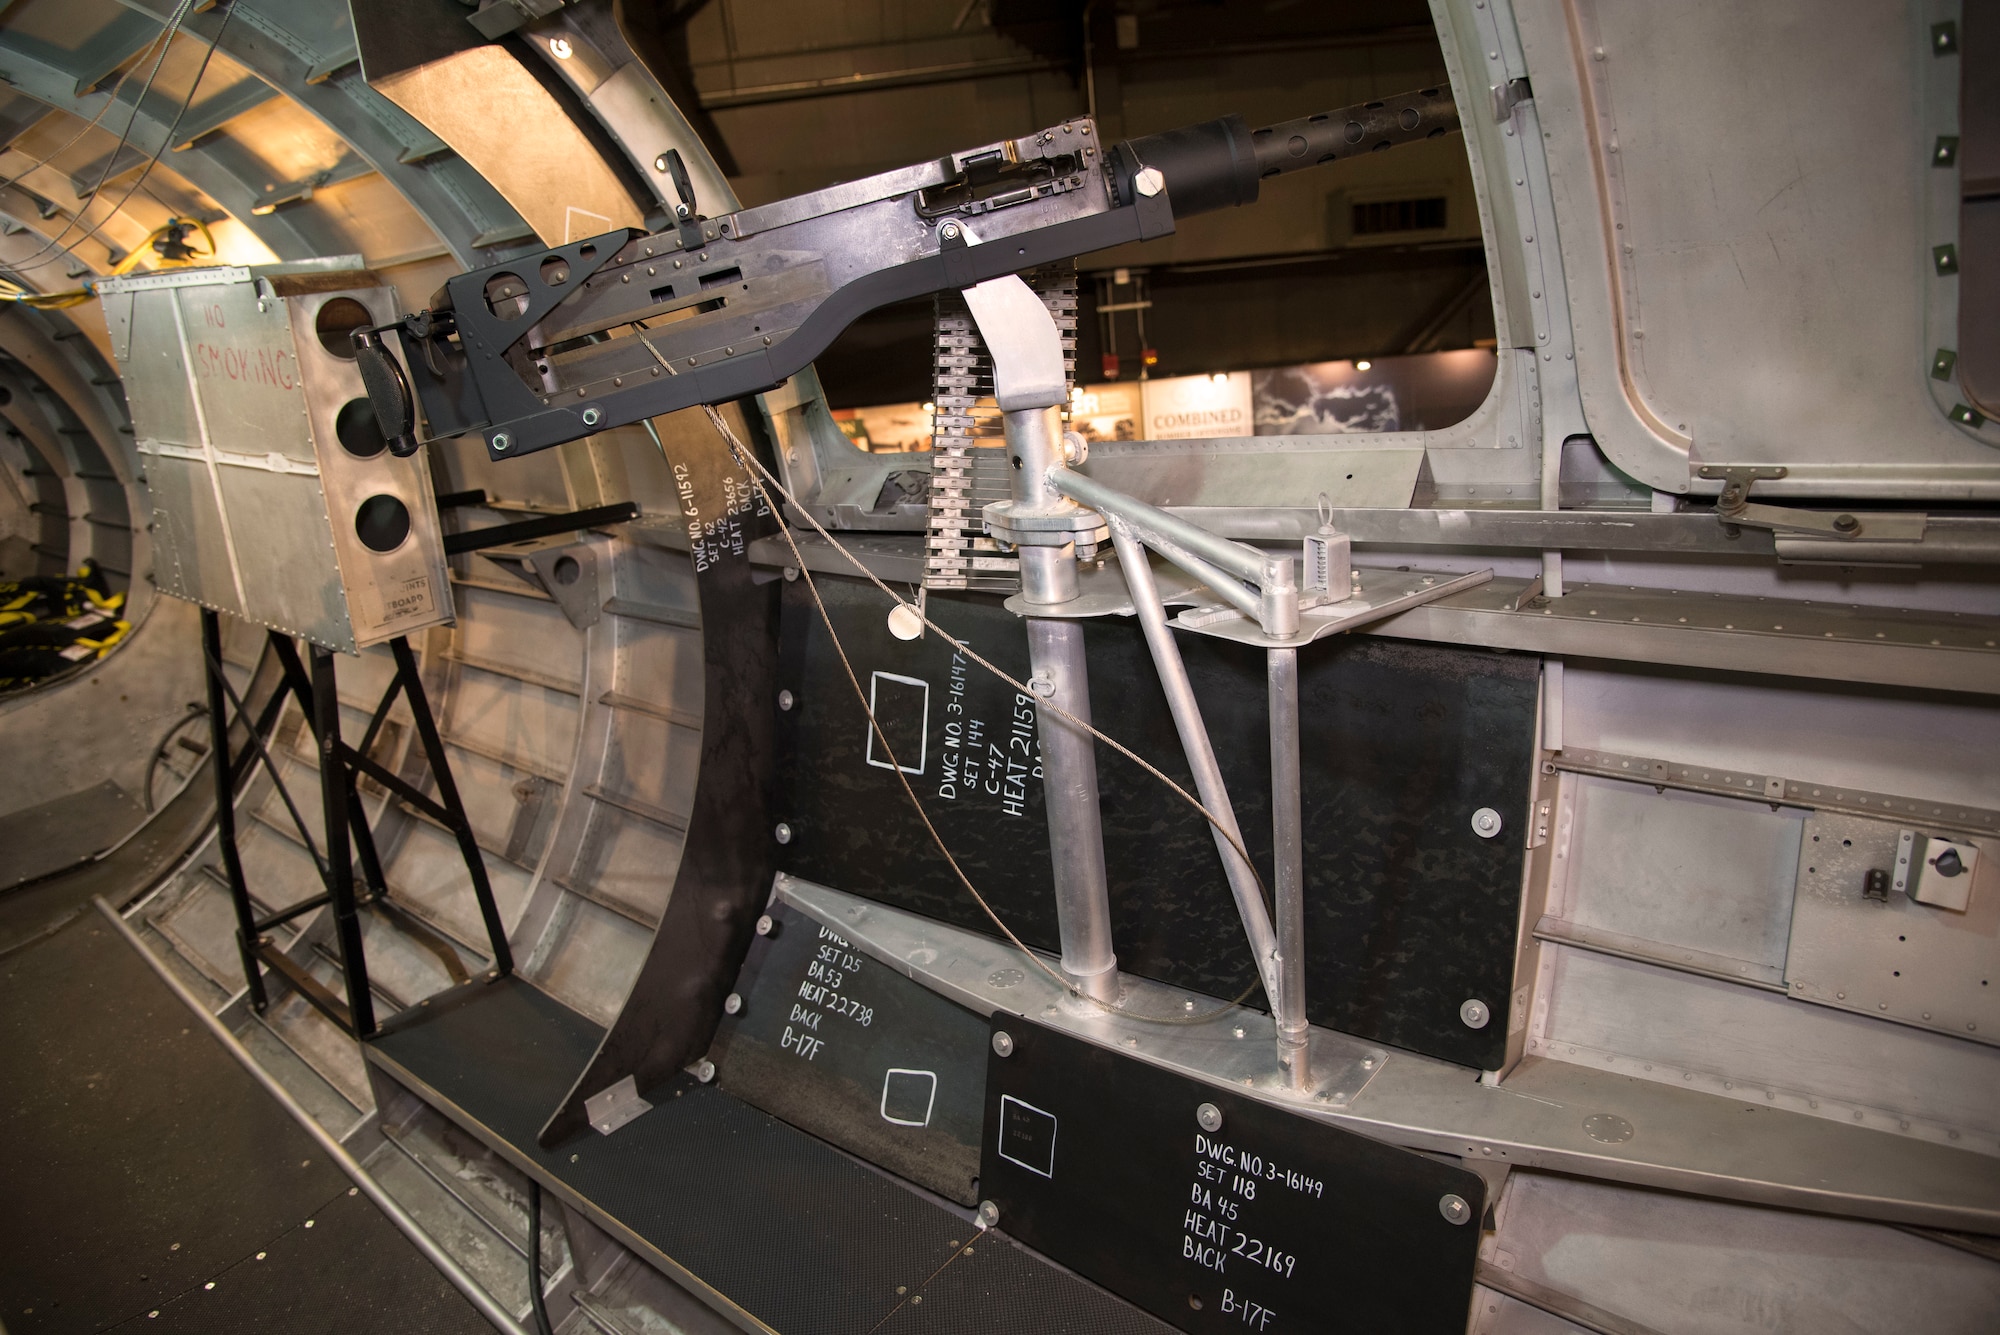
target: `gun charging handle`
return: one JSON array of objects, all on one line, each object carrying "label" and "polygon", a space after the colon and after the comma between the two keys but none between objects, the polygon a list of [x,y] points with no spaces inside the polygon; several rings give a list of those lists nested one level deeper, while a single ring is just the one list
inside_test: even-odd
[{"label": "gun charging handle", "polygon": [[412,456],[420,446],[415,434],[416,421],[413,398],[407,377],[397,360],[384,347],[380,336],[385,329],[400,327],[399,323],[356,330],[350,335],[355,351],[355,360],[379,427],[391,453],[400,457]]}]

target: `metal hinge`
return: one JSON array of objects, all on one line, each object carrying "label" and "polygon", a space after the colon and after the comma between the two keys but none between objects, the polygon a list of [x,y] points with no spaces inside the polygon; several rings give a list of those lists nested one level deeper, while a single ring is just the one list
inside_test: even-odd
[{"label": "metal hinge", "polygon": [[1510,80],[1505,83],[1490,85],[1490,89],[1495,121],[1503,123],[1510,119],[1514,107],[1534,98],[1529,78],[1522,77]]},{"label": "metal hinge", "polygon": [[1914,512],[1848,512],[1807,510],[1753,503],[1748,498],[1754,482],[1786,478],[1789,470],[1782,466],[1701,465],[1696,472],[1701,478],[1725,483],[1717,501],[1717,517],[1725,524],[1747,526],[1842,540],[1899,541],[1920,542],[1924,536],[1928,515]]}]

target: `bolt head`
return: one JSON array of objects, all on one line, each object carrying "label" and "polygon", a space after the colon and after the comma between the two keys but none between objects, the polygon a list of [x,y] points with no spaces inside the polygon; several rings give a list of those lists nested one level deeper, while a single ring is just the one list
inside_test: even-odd
[{"label": "bolt head", "polygon": [[781,690],[778,695],[778,706],[781,711],[789,711],[795,706],[795,696],[790,690]]},{"label": "bolt head", "polygon": [[1218,1131],[1222,1125],[1223,1117],[1220,1109],[1214,1103],[1202,1102],[1196,1110],[1196,1120],[1201,1129],[1208,1132]]},{"label": "bolt head", "polygon": [[963,229],[955,222],[944,222],[939,229],[939,234],[942,239],[949,240],[954,240],[960,237]]},{"label": "bolt head", "polygon": [[705,1084],[710,1083],[715,1079],[716,1073],[715,1063],[704,1057],[695,1064],[693,1072],[700,1083]]},{"label": "bolt head", "polygon": [[995,1053],[1003,1058],[1011,1055],[1015,1046],[1013,1038],[1005,1030],[994,1032],[991,1041],[992,1047]]},{"label": "bolt head", "polygon": [[772,934],[775,928],[775,921],[771,915],[765,914],[758,918],[755,927],[756,933],[761,936],[768,936]]},{"label": "bolt head", "polygon": [[512,443],[510,434],[504,431],[494,433],[490,440],[491,448],[498,453],[504,453],[510,449]]},{"label": "bolt head", "polygon": [[1470,1221],[1472,1214],[1471,1206],[1461,1197],[1455,1194],[1447,1194],[1440,1198],[1439,1207],[1440,1214],[1449,1222],[1456,1225],[1462,1225]]},{"label": "bolt head", "polygon": [[743,1008],[743,1000],[740,994],[732,992],[725,999],[723,1006],[725,1013],[732,1016],[740,1013]]},{"label": "bolt head", "polygon": [[780,822],[775,827],[774,836],[778,844],[785,845],[791,842],[793,835],[791,827],[786,823]]},{"label": "bolt head", "polygon": [[977,1219],[981,1226],[989,1228],[997,1224],[999,1217],[999,1208],[992,1200],[985,1200],[980,1203],[977,1213]]},{"label": "bolt head", "polygon": [[583,423],[587,426],[595,426],[601,421],[603,415],[601,409],[594,405],[585,408],[581,415]]},{"label": "bolt head", "polygon": [[1487,1004],[1477,999],[1469,999],[1462,1003],[1459,1012],[1462,1022],[1468,1027],[1476,1030],[1482,1029],[1490,1022],[1491,1014]]},{"label": "bolt head", "polygon": [[1476,835],[1484,839],[1492,839],[1500,833],[1503,825],[1502,817],[1494,808],[1482,807],[1475,812],[1471,819],[1471,826]]},{"label": "bolt head", "polygon": [[1165,187],[1164,177],[1158,168],[1145,167],[1134,176],[1133,185],[1137,194],[1146,197],[1157,196]]}]

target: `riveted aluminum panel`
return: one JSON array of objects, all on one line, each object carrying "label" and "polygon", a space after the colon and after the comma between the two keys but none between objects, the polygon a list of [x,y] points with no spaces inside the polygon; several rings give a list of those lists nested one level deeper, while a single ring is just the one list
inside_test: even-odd
[{"label": "riveted aluminum panel", "polygon": [[1926,309],[1934,243],[1924,201],[1932,170],[1922,94],[1934,61],[1921,5],[1850,6],[1833,20],[1813,5],[1685,6],[1630,0],[1521,0],[1516,9],[1542,123],[1578,337],[1578,367],[1590,429],[1615,463],[1647,481],[1664,481],[1662,460],[1684,451],[1689,464],[1783,464],[1791,475],[1759,489],[1886,495],[2000,495],[1996,433],[1954,424],[1931,395]]},{"label": "riveted aluminum panel", "polygon": [[[1982,857],[1975,868],[1970,903],[1964,913],[1922,904],[1893,889],[1880,901],[1866,896],[1866,875],[1877,868],[1893,883],[1901,824],[1821,811],[1808,819],[1785,974],[1795,998],[1951,1034],[1974,1043],[2000,1044],[2000,880],[1990,859]],[[2000,851],[2000,840],[1980,839],[1979,845]]]},{"label": "riveted aluminum panel", "polygon": [[155,579],[161,592],[240,617],[244,606],[223,536],[221,513],[208,467],[200,460],[164,455],[147,460],[150,494],[153,505]]},{"label": "riveted aluminum panel", "polygon": [[[339,320],[331,337],[322,337],[317,327],[326,308],[342,302],[360,302],[372,323],[385,322],[395,314],[393,293],[386,286],[357,284],[342,290],[285,297],[315,453],[338,565],[337,576],[348,597],[353,643],[364,646],[453,620],[453,604],[429,471],[423,456],[400,458],[383,449],[361,456],[343,443],[342,413],[348,414],[348,437],[375,442],[377,429]],[[356,522],[360,508],[379,497],[390,497],[408,513],[409,536],[390,551],[375,551],[361,539]]]},{"label": "riveted aluminum panel", "polygon": [[[155,578],[164,591],[345,652],[451,619],[452,607],[436,509],[424,460],[397,458],[382,446],[344,336],[361,318],[336,318],[320,331],[322,311],[358,303],[366,323],[379,323],[394,315],[393,295],[371,275],[324,270],[305,274],[226,267],[142,275],[103,283],[111,344],[120,354],[140,452],[148,464],[157,539]],[[399,520],[375,549],[361,537],[356,516],[370,503],[393,508]]]}]

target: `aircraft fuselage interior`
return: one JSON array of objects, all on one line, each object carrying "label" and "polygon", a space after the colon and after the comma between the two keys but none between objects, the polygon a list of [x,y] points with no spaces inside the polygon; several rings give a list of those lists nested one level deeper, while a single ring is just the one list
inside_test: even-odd
[{"label": "aircraft fuselage interior", "polygon": [[1378,0],[14,0],[0,3],[0,1173],[0,1330],[862,1335],[1991,1335],[2000,1320],[2000,6],[1948,0]]}]

